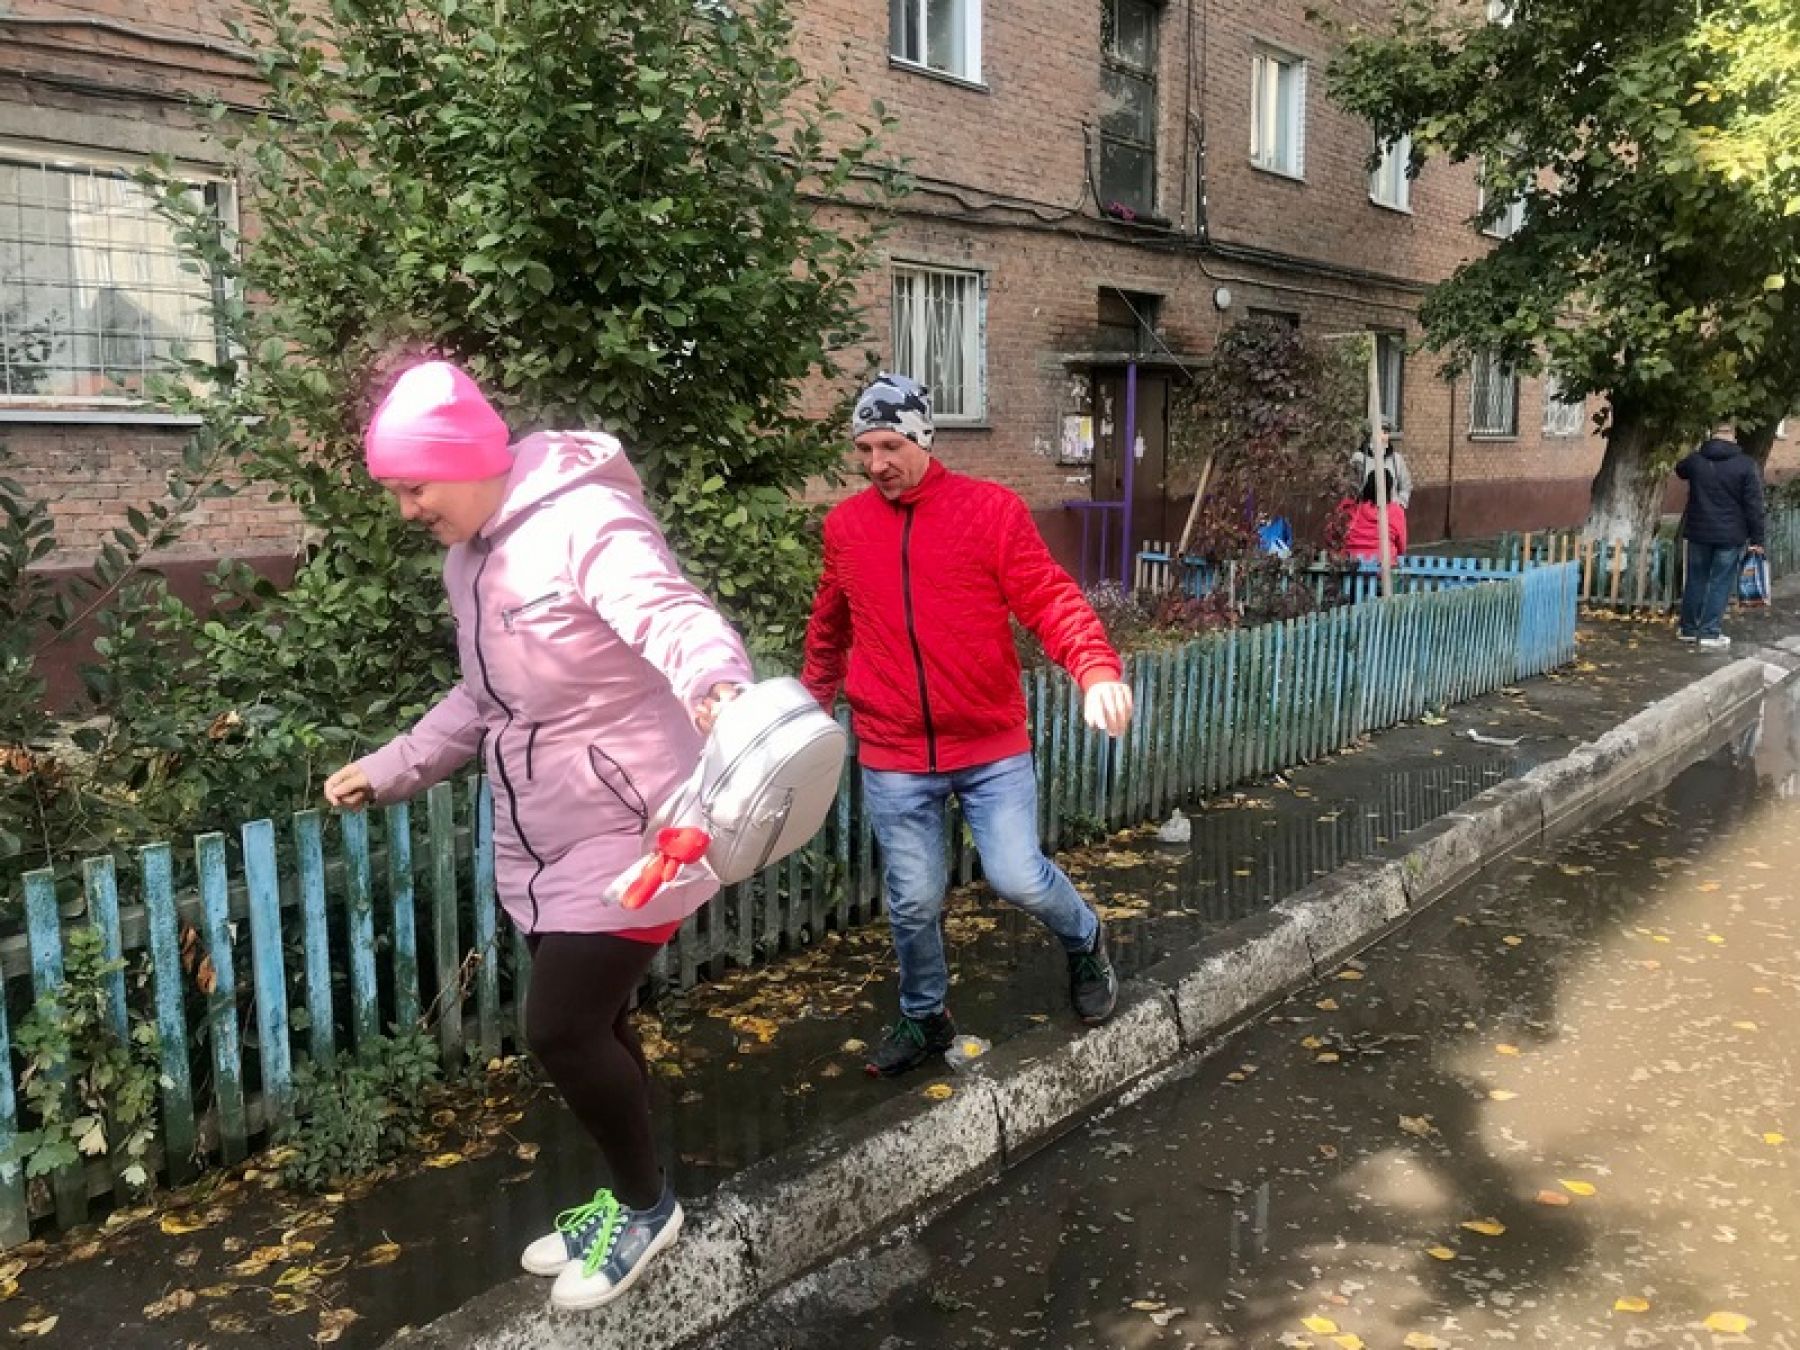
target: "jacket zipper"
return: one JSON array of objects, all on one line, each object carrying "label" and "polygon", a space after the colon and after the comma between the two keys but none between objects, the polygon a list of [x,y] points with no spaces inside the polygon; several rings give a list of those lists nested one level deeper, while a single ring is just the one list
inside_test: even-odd
[{"label": "jacket zipper", "polygon": [[905,623],[913,656],[923,719],[927,750],[927,772],[937,773],[937,743],[927,686],[925,666],[916,630],[910,568],[910,536],[914,519],[914,505],[908,504],[904,506],[905,515],[901,544],[901,568]]},{"label": "jacket zipper", "polygon": [[559,599],[560,592],[554,590],[545,594],[510,608],[502,609],[501,616],[503,625],[507,632],[513,632],[515,620],[524,614]]},{"label": "jacket zipper", "polygon": [[589,746],[590,764],[594,755],[603,759],[616,771],[625,785],[637,799],[636,805],[602,775],[596,771],[595,776],[626,808],[638,817],[641,823],[648,824],[649,810],[642,794],[622,764],[597,746]]},{"label": "jacket zipper", "polygon": [[521,845],[534,862],[534,872],[527,882],[527,897],[531,903],[532,919],[529,931],[535,932],[538,920],[538,902],[534,887],[546,864],[531,845],[522,824],[517,795],[508,773],[503,751],[503,737],[514,721],[514,713],[500,697],[493,685],[483,650],[480,593],[480,582],[492,555],[484,550],[481,563],[471,584],[474,609],[474,648],[483,683],[489,696],[503,711],[506,721],[495,735],[495,761],[501,785],[507,797],[510,817]]},{"label": "jacket zipper", "polygon": [[533,763],[535,744],[540,726],[534,723],[530,728],[527,740],[525,766],[526,778],[528,782],[533,781],[534,777]]}]

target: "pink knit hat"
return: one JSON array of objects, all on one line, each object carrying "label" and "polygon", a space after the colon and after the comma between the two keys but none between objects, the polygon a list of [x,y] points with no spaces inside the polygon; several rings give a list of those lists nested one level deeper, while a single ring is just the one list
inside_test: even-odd
[{"label": "pink knit hat", "polygon": [[401,376],[373,416],[364,437],[366,463],[371,476],[380,479],[447,482],[475,481],[508,474],[513,464],[507,428],[469,376],[449,363],[434,360],[411,367]]}]

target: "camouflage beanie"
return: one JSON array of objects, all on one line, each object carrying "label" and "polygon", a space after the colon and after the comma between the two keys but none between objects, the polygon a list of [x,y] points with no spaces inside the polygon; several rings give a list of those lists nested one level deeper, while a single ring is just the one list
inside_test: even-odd
[{"label": "camouflage beanie", "polygon": [[852,419],[852,439],[869,432],[884,430],[895,432],[911,440],[923,449],[930,450],[933,442],[934,426],[929,394],[925,388],[909,376],[884,372],[865,389],[857,401]]}]

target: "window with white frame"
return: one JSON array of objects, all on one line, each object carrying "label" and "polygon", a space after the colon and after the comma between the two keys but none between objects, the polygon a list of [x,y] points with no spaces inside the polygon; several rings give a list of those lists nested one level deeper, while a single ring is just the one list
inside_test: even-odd
[{"label": "window with white frame", "polygon": [[1487,0],[1486,9],[1486,16],[1489,23],[1501,26],[1508,26],[1513,23],[1515,15],[1515,6],[1512,0]]},{"label": "window with white frame", "polygon": [[1381,146],[1382,158],[1370,177],[1370,197],[1378,205],[1409,212],[1411,180],[1408,173],[1412,149],[1410,135],[1404,135]]},{"label": "window with white frame", "polygon": [[893,370],[912,376],[930,390],[937,419],[975,421],[985,416],[985,278],[978,272],[896,264],[893,270]]},{"label": "window with white frame", "polygon": [[1304,148],[1307,63],[1300,57],[1270,49],[1259,49],[1253,54],[1252,161],[1258,167],[1296,177],[1304,176]]},{"label": "window with white frame", "polygon": [[[1510,238],[1522,228],[1525,219],[1526,203],[1523,196],[1514,195],[1492,220],[1486,222],[1481,227],[1484,233],[1492,237],[1502,239]],[[1481,184],[1477,212],[1478,218],[1485,217],[1490,207],[1490,193],[1485,181]]]},{"label": "window with white frame", "polygon": [[1585,398],[1564,398],[1561,381],[1552,373],[1546,372],[1543,383],[1544,394],[1543,435],[1558,437],[1575,437],[1583,434],[1586,424],[1586,407]]},{"label": "window with white frame", "polygon": [[1403,428],[1405,337],[1397,333],[1376,334],[1377,379],[1382,427],[1392,436],[1401,435]]},{"label": "window with white frame", "polygon": [[[0,402],[79,406],[134,403],[148,375],[165,369],[177,354],[211,360],[220,355],[211,284],[203,275],[183,270],[186,255],[175,239],[175,226],[156,213],[152,193],[131,178],[131,166],[121,161],[91,161],[0,146]],[[230,224],[232,202],[228,183],[196,181],[190,191],[225,228]]]},{"label": "window with white frame", "polygon": [[1502,362],[1495,351],[1483,351],[1476,354],[1471,367],[1470,434],[1477,436],[1516,436],[1518,429],[1518,378],[1515,370]]},{"label": "window with white frame", "polygon": [[893,59],[973,82],[981,80],[981,0],[890,0],[890,51]]}]

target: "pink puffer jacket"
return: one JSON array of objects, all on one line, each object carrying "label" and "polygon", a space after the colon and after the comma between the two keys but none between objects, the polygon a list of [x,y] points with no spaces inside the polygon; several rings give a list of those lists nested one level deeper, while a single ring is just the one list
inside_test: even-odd
[{"label": "pink puffer jacket", "polygon": [[455,618],[462,681],[411,730],[359,762],[381,803],[404,799],[452,775],[482,749],[494,798],[496,879],[502,905],[523,932],[602,932],[651,928],[683,919],[717,889],[703,874],[676,880],[640,910],[628,911],[602,902],[602,893],[642,852],[646,817],[696,765],[702,740],[691,719],[690,706],[720,681],[748,682],[753,674],[741,640],[708,600],[684,578],[645,502],[637,475],[614,437],[592,433],[538,433],[518,443],[504,504],[474,541],[450,548],[443,575]]}]

